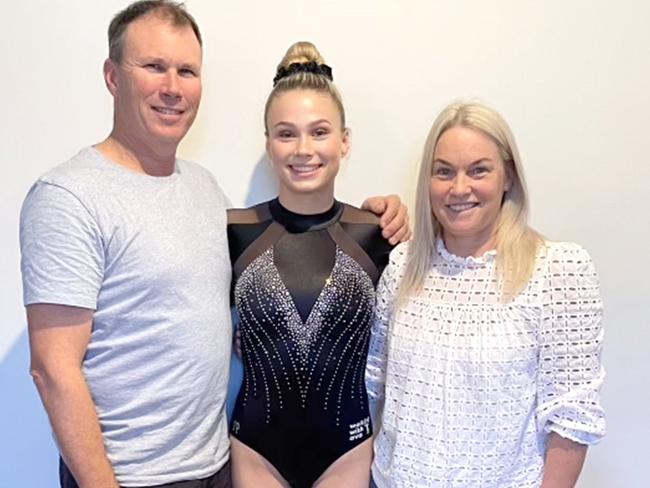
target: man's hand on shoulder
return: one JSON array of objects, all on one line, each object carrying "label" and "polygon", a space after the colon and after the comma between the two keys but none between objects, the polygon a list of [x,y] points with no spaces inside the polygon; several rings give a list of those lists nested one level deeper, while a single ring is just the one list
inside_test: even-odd
[{"label": "man's hand on shoulder", "polygon": [[380,225],[382,228],[382,235],[393,245],[407,241],[411,236],[411,230],[409,224],[408,209],[401,201],[400,196],[394,195],[371,197],[364,201],[361,208],[380,216]]}]

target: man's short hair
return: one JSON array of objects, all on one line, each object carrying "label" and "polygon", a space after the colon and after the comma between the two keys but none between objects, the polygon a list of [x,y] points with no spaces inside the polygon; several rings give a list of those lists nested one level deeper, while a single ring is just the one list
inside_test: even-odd
[{"label": "man's short hair", "polygon": [[202,46],[202,39],[199,28],[195,20],[186,9],[183,3],[167,0],[140,0],[132,3],[113,17],[108,29],[109,53],[109,58],[118,65],[122,60],[124,35],[128,26],[137,19],[149,14],[154,14],[170,22],[172,26],[179,27],[190,26],[192,29],[200,45]]}]

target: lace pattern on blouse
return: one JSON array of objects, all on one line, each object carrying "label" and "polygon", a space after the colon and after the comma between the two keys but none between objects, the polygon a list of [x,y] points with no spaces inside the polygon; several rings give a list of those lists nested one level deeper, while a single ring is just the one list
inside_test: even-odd
[{"label": "lace pattern on blouse", "polygon": [[601,363],[602,337],[602,306],[597,275],[589,255],[577,244],[547,242],[538,255],[535,271],[526,288],[511,303],[500,304],[498,283],[495,277],[494,251],[477,258],[462,258],[449,253],[439,240],[434,263],[421,291],[394,311],[394,301],[408,255],[408,243],[395,249],[379,284],[377,294],[377,317],[373,326],[366,376],[370,398],[384,402],[381,428],[376,438],[373,473],[379,487],[538,487],[541,481],[546,435],[551,431],[583,444],[594,444],[605,434],[605,423],[598,392],[605,375]]}]

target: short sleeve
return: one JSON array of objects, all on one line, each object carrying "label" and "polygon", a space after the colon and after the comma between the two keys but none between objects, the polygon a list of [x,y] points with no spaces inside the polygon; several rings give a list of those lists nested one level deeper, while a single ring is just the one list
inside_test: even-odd
[{"label": "short sleeve", "polygon": [[226,194],[222,192],[224,201],[224,206],[226,209],[230,209],[233,208],[232,202]]},{"label": "short sleeve", "polygon": [[103,244],[100,230],[88,210],[77,197],[66,189],[56,185],[40,181],[32,187],[25,200],[21,211],[20,224],[21,266],[23,284],[23,296],[24,304],[47,303],[82,307],[92,309],[96,309],[97,299],[103,276],[104,262]]},{"label": "short sleeve", "polygon": [[550,244],[547,255],[546,272],[543,292],[542,321],[540,332],[540,366],[537,379],[538,406],[536,412],[538,431],[554,431],[561,436],[582,444],[595,444],[605,435],[605,418],[598,393],[605,377],[601,359],[603,341],[602,308],[598,277],[591,259],[585,250],[574,244]]},{"label": "short sleeve", "polygon": [[401,244],[391,252],[388,264],[381,276],[377,286],[376,299],[375,318],[372,325],[366,373],[366,384],[369,398],[375,401],[382,400],[384,395],[385,382],[389,337],[389,327],[392,317],[400,279],[401,267],[407,244]]},{"label": "short sleeve", "polygon": [[224,209],[228,210],[234,208],[230,199],[223,190],[219,184],[213,173],[212,173],[206,169],[205,170],[209,175],[210,179],[213,183],[216,188],[218,194],[220,195]]}]

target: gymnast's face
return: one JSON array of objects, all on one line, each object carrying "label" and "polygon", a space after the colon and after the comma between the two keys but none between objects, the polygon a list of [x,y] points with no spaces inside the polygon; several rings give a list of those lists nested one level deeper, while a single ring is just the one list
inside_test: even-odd
[{"label": "gymnast's face", "polygon": [[349,150],[349,131],[341,126],[341,116],[336,104],[329,94],[310,90],[297,89],[280,93],[272,102],[268,114],[268,133],[266,146],[268,155],[279,179],[279,192],[280,202],[290,210],[300,213],[316,213],[328,210],[333,203],[334,191],[334,181],[339,169],[341,159],[345,158]]},{"label": "gymnast's face", "polygon": [[480,254],[493,248],[496,229],[504,193],[510,188],[510,179],[496,143],[483,132],[470,128],[457,126],[446,130],[440,137],[435,148],[430,185],[430,198],[433,214],[441,225],[446,246],[452,252],[463,256]]}]

